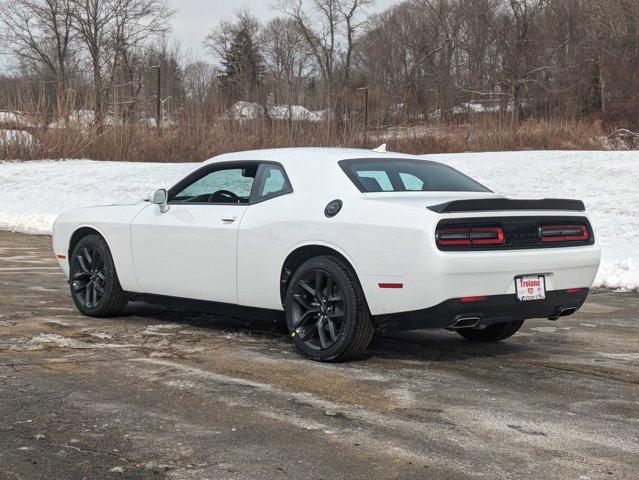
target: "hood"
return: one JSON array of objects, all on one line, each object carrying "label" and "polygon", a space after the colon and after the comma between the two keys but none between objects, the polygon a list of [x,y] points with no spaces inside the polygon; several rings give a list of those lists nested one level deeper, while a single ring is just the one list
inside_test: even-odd
[{"label": "hood", "polygon": [[130,206],[137,205],[139,204],[148,202],[148,200],[146,199],[141,199],[137,200],[120,201],[107,205],[110,206]]}]

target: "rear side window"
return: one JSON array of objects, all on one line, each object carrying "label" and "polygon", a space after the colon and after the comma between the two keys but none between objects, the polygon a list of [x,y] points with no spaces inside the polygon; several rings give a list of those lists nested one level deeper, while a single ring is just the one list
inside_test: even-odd
[{"label": "rear side window", "polygon": [[277,164],[261,164],[258,172],[253,203],[263,201],[281,195],[292,192],[292,188],[285,172],[281,166]]},{"label": "rear side window", "polygon": [[375,159],[340,160],[339,164],[346,174],[362,193],[391,191],[395,192],[408,191],[453,191],[490,192],[490,190],[478,182],[449,166],[424,160],[388,159],[381,160]]}]

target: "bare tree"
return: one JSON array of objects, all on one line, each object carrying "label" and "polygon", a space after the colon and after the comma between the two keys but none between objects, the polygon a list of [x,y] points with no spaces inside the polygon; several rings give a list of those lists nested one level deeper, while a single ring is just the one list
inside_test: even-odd
[{"label": "bare tree", "polygon": [[[351,66],[357,32],[363,24],[360,17],[365,6],[369,4],[371,0],[312,0],[310,9],[305,9],[303,0],[281,0],[278,6],[279,10],[294,20],[310,51],[315,59],[327,88],[330,100],[335,101],[336,87],[347,85],[351,74]],[[337,62],[342,56],[344,65],[341,65],[341,78],[336,78],[338,74]]]},{"label": "bare tree", "polygon": [[115,8],[117,0],[70,0],[74,28],[77,32],[87,52],[93,79],[94,111],[95,124],[101,128],[104,120],[104,74],[109,58],[107,51],[109,47],[112,23],[116,12]]},{"label": "bare tree", "polygon": [[229,94],[233,97],[238,97],[246,100],[257,97],[262,101],[266,101],[256,87],[260,85],[263,66],[262,52],[259,47],[261,40],[261,25],[257,18],[245,8],[238,11],[233,19],[223,20],[206,38],[204,42],[205,48],[215,55],[223,66],[222,71],[223,80]]},{"label": "bare tree", "polygon": [[510,93],[512,104],[511,124],[514,125],[522,116],[522,91],[530,83],[537,81],[537,77],[548,65],[540,65],[538,56],[542,51],[538,42],[541,37],[537,33],[538,21],[547,4],[548,0],[508,0],[496,20],[496,24],[490,26],[497,36],[501,53],[501,62],[503,71],[502,82],[508,89]]},{"label": "bare tree", "polygon": [[607,99],[619,98],[625,92],[633,90],[636,92],[639,87],[639,79],[636,72],[639,67],[639,5],[636,0],[589,0],[587,7],[589,11],[588,20],[588,31],[590,35],[590,44],[594,51],[594,61],[596,65],[597,85],[601,102],[601,109],[605,111]]},{"label": "bare tree", "polygon": [[462,56],[466,63],[463,69],[463,75],[457,78],[457,83],[463,91],[472,91],[490,94],[494,92],[496,85],[496,74],[498,67],[497,57],[495,51],[497,37],[493,27],[496,23],[496,19],[499,7],[503,0],[465,0],[459,3],[465,11],[464,26],[461,37],[460,48]]},{"label": "bare tree", "polygon": [[68,0],[71,6],[72,24],[83,44],[87,53],[93,78],[94,94],[95,123],[99,128],[103,124],[105,113],[105,74],[108,68],[113,66],[120,58],[125,59],[128,52],[152,36],[165,31],[171,11],[167,8],[165,0]]},{"label": "bare tree", "polygon": [[277,18],[272,20],[264,27],[262,37],[264,56],[267,69],[273,81],[274,94],[283,96],[283,100],[275,97],[275,101],[284,102],[288,108],[289,126],[292,121],[292,105],[301,101],[300,97],[304,81],[314,72],[314,62],[303,36],[294,20],[289,18]]},{"label": "bare tree", "polygon": [[332,94],[334,90],[334,76],[335,70],[334,65],[336,54],[338,21],[337,0],[314,0],[315,11],[320,13],[317,17],[313,18],[304,10],[302,0],[282,0],[279,6],[282,12],[291,17],[298,27],[315,59],[328,89]]},{"label": "bare tree", "polygon": [[346,85],[350,81],[352,59],[355,46],[355,40],[358,32],[364,24],[363,14],[363,10],[367,5],[371,4],[373,0],[344,0],[338,3],[338,9],[343,19],[346,38],[342,81],[342,85]]},{"label": "bare tree", "polygon": [[60,82],[64,82],[72,62],[73,52],[72,46],[73,36],[69,6],[68,0],[11,0],[0,5],[0,23],[2,30],[0,37],[4,49],[15,56],[20,60],[47,70],[53,78]]},{"label": "bare tree", "polygon": [[418,5],[427,13],[429,25],[437,26],[433,36],[436,41],[432,45],[429,65],[430,71],[425,73],[432,78],[436,105],[444,111],[448,111],[452,107],[451,98],[456,90],[460,68],[466,62],[462,57],[460,46],[462,41],[462,33],[468,14],[463,2],[446,0],[421,0]]},{"label": "bare tree", "polygon": [[2,48],[11,55],[21,64],[33,70],[45,73],[45,77],[55,82],[53,91],[58,111],[67,102],[68,80],[71,72],[77,66],[77,54],[68,0],[12,0],[0,4],[0,40]]},{"label": "bare tree", "polygon": [[[90,104],[96,125],[101,127],[108,117],[127,124],[153,110],[158,78],[152,65],[161,65],[161,101],[177,122],[202,123],[201,134],[230,103],[241,99],[260,103],[268,117],[270,99],[288,106],[290,126],[294,104],[302,104],[314,109],[332,109],[335,124],[354,121],[365,106],[357,88],[367,87],[371,117],[379,124],[420,121],[424,116],[446,120],[483,115],[505,115],[513,126],[526,116],[544,117],[596,115],[605,122],[636,122],[639,99],[639,6],[638,0],[404,0],[377,14],[367,16],[367,6],[374,0],[276,0],[281,15],[264,24],[246,7],[233,17],[214,26],[203,44],[216,59],[209,64],[185,59],[179,45],[170,45],[168,0],[0,0],[0,48],[15,68],[2,79],[1,103],[15,109],[21,100],[25,110],[37,112],[39,118],[71,116],[69,111]],[[493,108],[470,107],[480,102]]]},{"label": "bare tree", "polygon": [[[144,58],[140,53],[141,47],[151,39],[157,39],[167,34],[169,30],[169,20],[173,13],[168,7],[165,0],[118,0],[115,7],[112,30],[111,67],[111,83],[114,96],[119,90],[118,84],[123,86],[122,90],[125,94],[128,116],[132,115],[143,87],[143,70],[149,65],[144,65]],[[113,101],[116,110],[119,106],[116,97]]]},{"label": "bare tree", "polygon": [[190,101],[196,104],[204,104],[211,93],[214,85],[214,81],[216,73],[216,69],[209,63],[202,61],[195,61],[187,65],[184,69],[184,86],[186,98]]}]

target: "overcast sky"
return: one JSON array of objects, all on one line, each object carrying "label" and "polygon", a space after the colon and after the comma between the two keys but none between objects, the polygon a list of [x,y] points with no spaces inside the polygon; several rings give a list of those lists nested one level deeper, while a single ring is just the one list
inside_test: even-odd
[{"label": "overcast sky", "polygon": [[[245,1],[227,0],[168,0],[176,11],[173,21],[173,34],[180,42],[183,48],[190,51],[196,57],[203,57],[202,41],[215,25],[222,19],[233,16],[234,12],[246,5],[261,20],[266,20],[278,13],[272,6],[276,0],[249,0]],[[399,3],[398,0],[376,0],[374,4],[368,7],[368,12],[374,12],[382,10],[395,3]]]}]

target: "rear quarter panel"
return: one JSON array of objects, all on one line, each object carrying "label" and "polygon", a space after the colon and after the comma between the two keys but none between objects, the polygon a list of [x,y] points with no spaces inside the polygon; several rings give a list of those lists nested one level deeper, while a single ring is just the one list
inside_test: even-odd
[{"label": "rear quarter panel", "polygon": [[[360,279],[369,304],[378,304],[374,297],[378,294],[377,278],[402,278],[410,270],[412,257],[418,245],[424,241],[424,234],[427,229],[425,207],[413,208],[366,200],[360,197],[313,194],[305,195],[294,193],[249,206],[243,218],[238,233],[238,298],[241,305],[282,309],[280,294],[280,275],[286,257],[297,248],[307,245],[323,245],[340,252],[351,264]],[[324,214],[325,205],[339,197],[343,202],[342,210],[333,218],[327,218]]]}]

